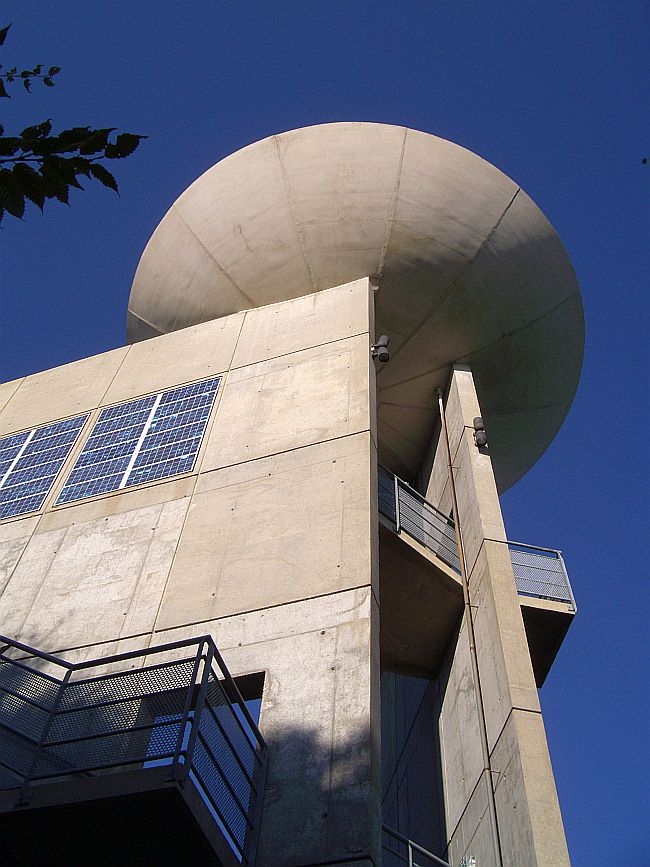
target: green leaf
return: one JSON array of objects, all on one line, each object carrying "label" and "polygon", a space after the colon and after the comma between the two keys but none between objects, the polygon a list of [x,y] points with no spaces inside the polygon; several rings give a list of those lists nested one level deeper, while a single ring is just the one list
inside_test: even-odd
[{"label": "green leaf", "polygon": [[112,174],[103,166],[97,163],[91,163],[89,168],[92,176],[101,182],[105,186],[112,189],[119,194],[118,186],[116,181]]},{"label": "green leaf", "polygon": [[46,137],[50,135],[52,128],[51,122],[49,119],[41,123],[24,129],[21,133],[21,137],[27,140],[31,140]]},{"label": "green leaf", "polygon": [[82,157],[76,156],[69,159],[74,167],[76,174],[89,178],[91,177],[91,170],[92,162]]},{"label": "green leaf", "polygon": [[23,84],[25,89],[29,94],[31,91],[31,83],[29,79],[25,78],[24,80],[23,78]]},{"label": "green leaf", "polygon": [[43,78],[43,82],[45,86],[50,87],[56,86],[54,82],[51,78],[47,76]]},{"label": "green leaf", "polygon": [[117,136],[115,143],[107,145],[105,152],[106,158],[110,159],[127,157],[135,151],[139,144],[141,139],[146,137],[128,133],[122,133]]},{"label": "green leaf", "polygon": [[0,156],[5,157],[11,156],[21,149],[21,139],[17,137],[5,137],[3,135],[0,139]]},{"label": "green leaf", "polygon": [[19,187],[14,177],[12,172],[3,168],[0,172],[0,207],[2,207],[9,213],[19,219],[22,219],[25,207],[25,198]]},{"label": "green leaf", "polygon": [[39,207],[42,212],[45,199],[45,195],[43,177],[30,166],[23,163],[19,163],[13,167],[13,175],[20,190],[30,201]]},{"label": "green leaf", "polygon": [[87,136],[86,140],[79,146],[79,153],[83,155],[92,155],[104,151],[108,144],[108,138],[110,134],[115,129],[109,128],[104,129],[91,130]]},{"label": "green leaf", "polygon": [[70,129],[64,130],[58,135],[59,147],[59,152],[71,152],[78,151],[84,144],[88,138],[89,134],[89,127],[76,127]]},{"label": "green leaf", "polygon": [[10,24],[5,27],[1,29],[0,30],[0,46],[1,46],[5,43],[6,37],[11,26],[11,24]]},{"label": "green leaf", "polygon": [[47,72],[48,77],[53,76],[60,72],[62,68],[55,66],[53,66],[49,68],[48,73]]},{"label": "green leaf", "polygon": [[42,67],[42,65],[38,63],[37,67],[36,65],[32,71],[33,76],[34,75],[40,75]]},{"label": "green leaf", "polygon": [[43,187],[46,198],[50,199],[55,198],[63,203],[68,204],[69,186],[58,180],[43,176]]},{"label": "green leaf", "polygon": [[9,95],[5,87],[4,82],[1,77],[0,80],[0,98],[3,97],[9,98]]},{"label": "green leaf", "polygon": [[74,167],[69,159],[51,155],[44,155],[41,171],[44,177],[48,178],[56,182],[74,186],[78,184]]}]

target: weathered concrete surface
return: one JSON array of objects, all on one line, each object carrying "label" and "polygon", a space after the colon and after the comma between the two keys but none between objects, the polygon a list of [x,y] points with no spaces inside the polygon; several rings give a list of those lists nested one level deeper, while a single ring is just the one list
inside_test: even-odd
[{"label": "weathered concrete surface", "polygon": [[[498,773],[495,789],[502,847],[505,852],[517,854],[516,867],[552,867],[570,863],[546,742],[546,738],[541,714],[531,714],[514,708],[492,754],[493,766]],[[522,804],[526,804],[525,816],[520,816]]]},{"label": "weathered concrete surface", "polygon": [[52,505],[68,471],[64,467],[40,514],[1,523],[0,619],[3,631],[25,642],[79,661],[184,636],[212,633],[234,674],[266,672],[261,727],[272,751],[258,864],[276,867],[328,862],[379,863],[380,793],[378,550],[373,362],[370,357],[372,296],[367,278],[326,292],[208,322],[12,384],[1,421],[7,431],[51,421],[82,408],[97,415],[99,407],[206,376],[224,376],[213,414],[193,473],[59,507]]},{"label": "weathered concrete surface", "polygon": [[538,599],[521,595],[519,599],[537,687],[542,687],[576,613],[568,603]]},{"label": "weathered concrete surface", "polygon": [[509,486],[529,468],[551,441],[567,411],[575,391],[582,358],[582,308],[576,280],[561,242],[544,216],[517,184],[480,158],[450,142],[407,128],[367,123],[337,123],[295,130],[254,143],[216,164],[185,191],[158,226],[138,265],[129,304],[129,340],[138,340],[238,311],[285,300],[374,274],[381,284],[377,299],[377,332],[391,336],[392,361],[378,371],[380,459],[405,479],[416,475],[430,439],[435,417],[431,396],[436,385],[445,385],[451,363],[464,360],[472,364],[491,435],[492,454],[500,490]]},{"label": "weathered concrete surface", "polygon": [[[270,758],[258,862],[261,867],[300,867],[314,863],[336,863],[343,858],[372,856],[378,865],[379,813],[373,806],[380,798],[376,749],[379,742],[379,716],[373,695],[379,678],[378,659],[370,653],[375,605],[369,586],[201,623],[201,632],[213,635],[233,676],[260,670],[266,672],[260,725],[269,747]],[[152,639],[159,643],[197,634],[196,625],[156,632]]]},{"label": "weathered concrete surface", "polygon": [[369,583],[372,564],[368,502],[370,498],[369,435],[360,434],[203,474],[193,498],[162,601],[157,628],[204,620],[339,591]]},{"label": "weathered concrete surface", "polygon": [[0,412],[0,435],[89,411],[101,402],[122,361],[129,350],[125,347],[58,367],[24,378]]},{"label": "weathered concrete surface", "polygon": [[24,377],[15,380],[3,383],[0,383],[0,413],[9,400],[24,380]]},{"label": "weathered concrete surface", "polygon": [[367,334],[307,349],[232,370],[224,384],[219,411],[219,423],[214,426],[208,440],[202,466],[203,471],[232,465],[272,454],[370,429],[368,392],[369,386],[369,347]]},{"label": "weathered concrete surface", "polygon": [[432,678],[437,677],[448,650],[449,644],[454,638],[463,608],[462,586],[459,577],[435,556],[406,535],[399,536],[383,523],[380,527],[380,597],[382,614],[380,631],[382,671]]},{"label": "weathered concrete surface", "polygon": [[290,305],[276,304],[263,309],[252,309],[247,311],[232,366],[241,367],[298,351],[309,346],[318,346],[373,331],[368,320],[373,299],[368,296],[367,283],[365,279],[350,284],[344,289],[336,288],[294,299]]},{"label": "weathered concrete surface", "polygon": [[144,394],[158,391],[180,384],[207,378],[229,369],[244,319],[244,314],[238,314],[205,324],[198,325],[181,333],[174,332],[156,339],[131,346],[102,401],[107,404],[129,400]]},{"label": "weathered concrete surface", "polygon": [[71,647],[113,640],[118,637],[151,632],[189,502],[187,498],[34,534],[0,598],[0,616],[4,632],[22,642],[40,647]]},{"label": "weathered concrete surface", "polygon": [[[446,411],[463,538],[465,546],[482,697],[494,785],[504,785],[496,803],[504,863],[518,867],[568,864],[568,857],[522,616],[514,581],[498,499],[487,452],[478,450],[473,441],[472,418],[481,414],[471,374],[467,366],[457,366],[451,381]],[[454,863],[466,853],[489,865],[496,863],[486,848],[490,842],[483,800],[477,800],[487,784],[480,748],[476,687],[472,677],[467,637],[464,624],[452,656],[440,716],[440,733],[445,792],[446,822]],[[445,459],[443,443],[438,444],[426,490],[433,502],[448,503],[449,493],[443,470]],[[502,782],[509,767],[509,783]],[[546,807],[541,809],[539,791]]]},{"label": "weathered concrete surface", "polygon": [[0,524],[0,595],[4,590],[5,586],[17,564],[39,520],[37,515],[20,521]]}]

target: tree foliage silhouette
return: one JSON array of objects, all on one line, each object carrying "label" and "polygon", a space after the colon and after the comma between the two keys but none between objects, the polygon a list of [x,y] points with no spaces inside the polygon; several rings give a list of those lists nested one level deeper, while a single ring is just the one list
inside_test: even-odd
[{"label": "tree foliage silhouette", "polygon": [[[17,135],[7,135],[0,124],[0,223],[5,213],[22,220],[27,202],[31,202],[42,210],[47,199],[54,199],[69,205],[70,188],[84,189],[79,178],[94,179],[118,193],[118,185],[112,173],[102,164],[103,160],[122,159],[132,154],[145,136],[129,133],[120,133],[114,136],[115,128],[92,129],[88,126],[73,127],[54,134],[51,119],[26,128]],[[40,81],[46,88],[55,86],[54,78],[61,70],[56,65],[46,69],[42,64],[20,71],[15,67],[6,70],[0,63],[0,98],[10,98],[8,89],[21,82],[26,92],[30,93],[33,81]],[[0,47],[4,44],[11,25],[0,29]]]}]

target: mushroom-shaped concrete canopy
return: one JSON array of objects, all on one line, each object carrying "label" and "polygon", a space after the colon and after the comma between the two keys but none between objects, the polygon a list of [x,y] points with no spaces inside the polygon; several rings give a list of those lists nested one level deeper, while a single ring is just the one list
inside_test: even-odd
[{"label": "mushroom-shaped concrete canopy", "polygon": [[378,367],[378,434],[380,459],[395,472],[412,479],[425,456],[436,418],[435,386],[445,384],[452,362],[469,363],[474,374],[499,487],[503,491],[524,474],[551,442],[569,409],[578,382],[583,350],[583,315],[578,285],[566,252],[549,222],[519,186],[490,164],[461,147],[434,136],[402,127],[367,123],[335,123],[304,128],[269,137],[240,150],[209,169],[180,196],[155,231],[139,263],[129,302],[128,337],[135,341],[243,310],[323,290],[366,276],[378,278],[380,286],[376,300],[376,333],[390,335],[391,362]]}]

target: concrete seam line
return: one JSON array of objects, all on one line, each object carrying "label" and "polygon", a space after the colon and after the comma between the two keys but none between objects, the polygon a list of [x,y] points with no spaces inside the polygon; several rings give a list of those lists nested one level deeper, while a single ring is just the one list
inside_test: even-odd
[{"label": "concrete seam line", "polygon": [[386,219],[386,228],[380,254],[378,266],[378,275],[380,280],[382,275],[387,253],[389,247],[393,224],[399,193],[406,144],[409,128],[403,127],[404,131],[395,182],[389,203]]},{"label": "concrete seam line", "polygon": [[161,331],[159,328],[149,321],[146,318],[135,312],[131,308],[127,308],[127,314],[129,314],[154,330],[158,332],[158,336],[162,336],[168,332]]},{"label": "concrete seam line", "polygon": [[278,135],[274,135],[273,140],[282,175],[288,205],[293,223],[295,227],[303,260],[309,276],[314,292],[318,291],[318,287],[312,267],[308,260],[303,230],[300,225],[295,212],[294,201],[287,174],[285,165],[280,150],[278,142]]},{"label": "concrete seam line", "polygon": [[471,256],[466,262],[465,266],[455,275],[447,287],[441,294],[438,302],[428,315],[422,319],[416,328],[392,354],[393,360],[400,353],[419,332],[426,328],[429,322],[436,314],[439,308],[444,304],[459,280],[463,278],[472,267],[476,259],[485,247],[490,241],[513,204],[521,189],[517,187],[516,191],[495,223],[484,239]]},{"label": "concrete seam line", "polygon": [[[285,607],[302,603],[308,603],[315,600],[355,592],[361,590],[368,590],[371,596],[371,584],[367,583],[325,593],[290,600],[272,605],[240,611],[183,624],[175,625],[153,630],[154,633],[160,633],[171,632],[177,629],[197,626],[205,623],[218,622],[234,618]],[[290,633],[294,635],[304,634],[319,631],[320,627],[315,627],[304,632]],[[259,642],[252,642],[251,646]]]},{"label": "concrete seam line", "polygon": [[[329,340],[276,355],[263,358],[258,361],[238,365],[229,367],[229,371],[240,370],[249,367],[298,354],[312,349],[316,349],[324,346],[336,344],[346,340],[351,340],[358,337],[370,334],[367,330],[344,336],[333,340]],[[252,311],[241,311],[247,313]],[[255,309],[262,309],[260,308],[252,308]]]},{"label": "concrete seam line", "polygon": [[228,272],[215,257],[196,234],[179,209],[173,204],[172,209],[201,247],[223,275],[240,294],[244,298],[249,302],[251,307],[256,307],[255,301],[245,292]]},{"label": "concrete seam line", "polygon": [[[226,464],[208,470],[204,470],[199,474],[202,476],[228,469],[249,464],[253,464],[264,460],[293,452],[298,452],[317,446],[366,434],[370,434],[369,428],[362,428],[357,431],[353,431],[328,438],[281,450],[256,457],[234,462],[230,464]],[[231,484],[222,486],[225,489],[241,482],[232,482]],[[328,463],[330,459],[324,459],[318,463]]]}]

